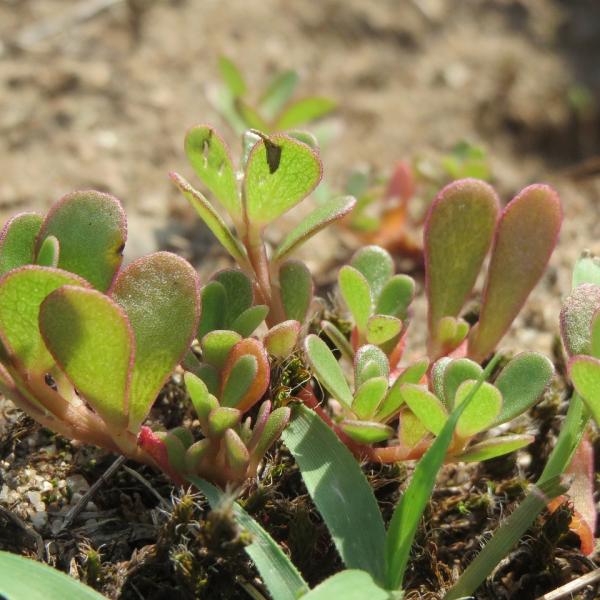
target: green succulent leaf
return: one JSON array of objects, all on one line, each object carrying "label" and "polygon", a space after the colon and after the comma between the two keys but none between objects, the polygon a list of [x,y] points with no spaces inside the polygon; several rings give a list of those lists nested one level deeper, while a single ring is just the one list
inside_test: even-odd
[{"label": "green succulent leaf", "polygon": [[248,267],[249,264],[245,250],[237,238],[233,235],[228,227],[221,217],[205,197],[180,175],[176,173],[171,173],[170,177],[175,184],[219,242],[235,260],[241,267]]},{"label": "green succulent leaf", "polygon": [[381,423],[361,420],[343,420],[339,425],[340,429],[349,437],[356,442],[369,445],[387,440],[391,438],[396,434],[393,428]]},{"label": "green succulent leaf", "polygon": [[199,340],[211,331],[222,329],[225,327],[227,300],[227,293],[224,286],[219,281],[211,281],[202,288],[201,293],[201,315],[199,323],[197,336]]},{"label": "green succulent leaf", "polygon": [[113,299],[124,308],[135,335],[135,360],[133,368],[129,398],[130,430],[135,431],[147,415],[158,393],[174,369],[183,359],[197,331],[200,308],[199,301],[199,280],[196,272],[186,260],[167,252],[158,252],[134,261],[118,275],[112,290]]},{"label": "green succulent leaf", "polygon": [[[469,438],[482,431],[490,427],[496,419],[502,408],[502,396],[499,390],[490,383],[484,382],[475,392],[469,404],[464,410],[457,423],[456,428],[456,434],[461,438]],[[462,383],[457,389],[455,399],[455,406],[460,405],[465,399],[470,398],[473,391],[477,385],[477,380],[469,380]]]},{"label": "green succulent leaf", "polygon": [[290,104],[280,116],[275,126],[275,130],[284,130],[300,126],[311,122],[321,118],[329,114],[336,109],[337,104],[334,100],[324,97],[311,97],[302,99]]},{"label": "green succulent leaf", "polygon": [[66,598],[76,598],[80,600],[106,600],[106,598],[89,587],[69,576],[43,563],[7,552],[0,552],[0,597],[10,600],[62,600]]},{"label": "green succulent leaf", "polygon": [[426,284],[429,309],[429,324],[431,335],[435,335],[437,324],[442,317],[449,316],[457,316],[473,287],[491,243],[498,212],[498,199],[493,189],[481,180],[467,179],[455,182],[445,187],[431,205],[426,221],[424,236]]},{"label": "green succulent leaf", "polygon": [[59,260],[59,244],[58,239],[54,236],[48,236],[43,242],[36,257],[36,264],[49,267],[57,267]]},{"label": "green succulent leaf", "polygon": [[265,424],[256,440],[253,440],[251,451],[254,457],[259,460],[274,442],[278,439],[290,420],[291,410],[289,407],[280,407],[273,411],[269,414]]},{"label": "green succulent leaf", "polygon": [[265,336],[263,341],[269,354],[278,358],[286,358],[292,353],[298,342],[300,331],[300,322],[293,320],[289,320],[278,324],[271,328]]},{"label": "green succulent leaf", "polygon": [[106,291],[110,286],[122,262],[122,254],[126,238],[126,217],[119,201],[111,195],[94,191],[82,191],[68,194],[52,207],[41,226],[37,240],[36,254],[46,238],[52,235],[58,239],[60,246],[60,253],[58,267],[82,277],[100,291]]},{"label": "green succulent leaf", "polygon": [[356,353],[354,363],[354,382],[355,388],[360,387],[363,382],[373,377],[380,377],[389,378],[389,362],[387,357],[383,351],[376,346],[367,344],[360,347]]},{"label": "green succulent leaf", "polygon": [[431,435],[428,429],[414,413],[409,409],[404,409],[400,412],[399,419],[398,437],[402,446],[409,449],[413,448],[426,437]]},{"label": "green succulent leaf", "polygon": [[573,289],[571,293],[565,300],[560,314],[561,336],[567,353],[571,356],[582,354],[591,354],[592,350],[591,342],[592,328],[592,322],[595,314],[600,308],[600,286],[589,283],[584,283]]},{"label": "green succulent leaf", "polygon": [[536,437],[529,435],[507,435],[495,438],[491,438],[470,446],[465,452],[457,457],[457,460],[465,462],[480,462],[508,454],[520,449],[532,443]]},{"label": "green succulent leaf", "polygon": [[243,476],[247,469],[250,458],[249,453],[245,445],[237,433],[231,429],[227,429],[224,434],[224,440],[225,456],[227,464],[231,471],[237,475]]},{"label": "green succulent leaf", "polygon": [[232,323],[245,311],[253,305],[254,297],[251,281],[247,275],[238,269],[224,269],[216,274],[212,279],[218,282],[224,287],[227,299],[226,304],[227,309],[225,323],[229,329]]},{"label": "green succulent leaf", "polygon": [[16,215],[7,222],[0,233],[0,275],[1,275],[11,270],[34,262],[35,243],[43,220],[41,216],[35,213],[30,212]]},{"label": "green succulent leaf", "polygon": [[202,463],[209,455],[212,445],[211,440],[204,438],[192,444],[186,451],[185,456],[185,472],[191,474],[196,473],[201,467]]},{"label": "green succulent leaf", "polygon": [[238,343],[243,338],[240,334],[234,331],[228,330],[215,330],[205,335],[201,341],[202,356],[204,361],[220,370],[224,365],[230,352],[234,345]]},{"label": "green succulent leaf", "polygon": [[41,304],[50,293],[64,285],[78,285],[89,288],[88,283],[79,277],[58,269],[28,265],[11,271],[0,279],[0,335],[6,351],[14,356],[24,369],[42,375],[54,364],[54,360],[47,350],[39,331],[38,318]]},{"label": "green succulent leaf", "polygon": [[468,355],[479,363],[493,350],[516,316],[533,288],[542,276],[556,244],[562,220],[562,211],[558,195],[551,187],[543,185],[532,185],[521,191],[506,207],[498,224],[484,290],[479,322],[470,332]]},{"label": "green succulent leaf", "polygon": [[406,403],[413,413],[429,431],[438,436],[448,418],[448,413],[444,405],[436,396],[420,385],[410,384],[405,384],[399,389]]},{"label": "green succulent leaf", "polygon": [[372,245],[363,247],[356,252],[352,258],[350,265],[362,274],[368,282],[374,298],[378,299],[382,291],[391,278],[394,272],[394,265],[393,260],[388,252],[381,247]]},{"label": "green succulent leaf", "polygon": [[134,333],[123,309],[105,295],[95,290],[66,285],[52,292],[41,305],[39,316],[40,331],[48,348],[56,361],[72,383],[94,409],[105,420],[116,428],[123,428],[127,426],[128,402],[131,374],[134,358]]},{"label": "green succulent leaf", "polygon": [[445,356],[435,361],[432,367],[430,375],[430,382],[433,392],[440,398],[445,400],[444,379],[444,374],[446,369],[453,359],[449,357]]},{"label": "green succulent leaf", "polygon": [[354,209],[357,200],[350,196],[346,196],[338,198],[334,198],[326,202],[318,207],[306,217],[290,232],[287,235],[274,252],[273,261],[281,261],[301,245],[328,225],[342,218]]},{"label": "green succulent leaf", "polygon": [[192,403],[201,423],[206,423],[210,412],[218,406],[218,402],[215,397],[211,395],[204,381],[193,373],[187,372],[183,375],[186,388],[190,396]]},{"label": "green succulent leaf", "polygon": [[217,396],[220,390],[220,373],[215,367],[207,363],[199,362],[193,372],[197,376],[203,381],[212,395]]},{"label": "green succulent leaf", "polygon": [[373,307],[373,302],[371,290],[369,283],[365,277],[357,270],[350,266],[345,266],[340,269],[338,276],[338,284],[343,298],[351,313],[357,328],[360,333],[365,333],[368,320],[372,313]]},{"label": "green succulent leaf", "polygon": [[306,145],[282,134],[276,134],[257,143],[251,152],[248,160],[244,182],[245,200],[245,208],[249,222],[255,227],[265,226],[286,212],[311,193],[321,179],[321,163],[316,153]]},{"label": "green succulent leaf", "polygon": [[429,365],[429,361],[426,357],[421,359],[417,360],[412,364],[406,367],[395,380],[400,384],[407,383],[412,383],[416,384],[420,383],[423,377],[427,372]]},{"label": "green succulent leaf", "polygon": [[469,332],[469,326],[467,322],[462,319],[449,316],[444,316],[438,322],[436,332],[436,338],[442,352],[446,354],[456,349],[465,339]]},{"label": "green succulent leaf", "polygon": [[385,395],[388,388],[388,382],[386,377],[376,377],[367,380],[356,391],[352,405],[352,410],[359,420],[368,420],[372,418]]},{"label": "green succulent leaf", "polygon": [[300,261],[290,260],[283,263],[279,270],[279,274],[280,296],[284,312],[287,319],[294,320],[303,323],[308,313],[313,295],[313,285],[311,273],[305,264]]},{"label": "green succulent leaf", "polygon": [[502,410],[494,422],[497,425],[508,421],[523,413],[535,403],[541,396],[553,377],[554,371],[552,362],[543,355],[533,352],[524,352],[512,359],[504,368],[494,383],[495,387],[501,392],[503,401]]},{"label": "green succulent leaf", "polygon": [[246,93],[247,87],[243,75],[235,64],[235,63],[225,56],[221,55],[218,60],[218,66],[221,77],[227,86],[228,90],[234,98],[242,96]]},{"label": "green succulent leaf", "polygon": [[592,357],[580,355],[572,358],[569,363],[569,376],[577,392],[583,399],[597,424],[600,424],[600,360]]},{"label": "green succulent leaf", "polygon": [[185,472],[186,466],[185,460],[186,456],[186,448],[179,436],[168,433],[161,438],[166,447],[169,466],[176,472],[181,473]]},{"label": "green succulent leaf", "polygon": [[391,316],[383,315],[373,315],[367,320],[366,335],[366,339],[369,344],[380,345],[393,339],[401,333],[403,324],[401,320]]},{"label": "green succulent leaf", "polygon": [[600,286],[600,260],[598,257],[586,254],[580,257],[577,261],[574,267],[572,277],[572,287],[573,289],[584,283],[591,283]]},{"label": "green succulent leaf", "polygon": [[[214,129],[203,124],[190,129],[186,136],[184,144],[186,155],[197,176],[225,208],[235,222],[240,222],[242,215],[241,202],[238,191],[235,173],[227,145]],[[204,215],[200,215],[204,220]]]},{"label": "green succulent leaf", "polygon": [[353,397],[346,379],[338,362],[325,342],[316,335],[312,334],[306,337],[305,348],[308,360],[314,372],[319,383],[337,400],[343,404],[348,408],[351,408]]},{"label": "green succulent leaf", "polygon": [[402,319],[406,319],[408,312],[408,308],[414,297],[415,291],[415,283],[413,279],[406,275],[394,275],[386,282],[377,298],[375,309],[376,314],[390,315]]},{"label": "green succulent leaf", "polygon": [[256,357],[252,355],[246,355],[238,358],[233,365],[230,372],[224,382],[221,400],[222,406],[236,407],[241,401],[250,388],[257,374],[258,368]]},{"label": "green succulent leaf", "polygon": [[480,377],[483,370],[477,363],[466,358],[451,360],[444,370],[443,379],[443,387],[444,393],[443,398],[447,407],[451,409],[454,407],[454,400],[459,386],[465,381],[472,379],[476,380]]},{"label": "green succulent leaf", "polygon": [[298,74],[292,70],[287,70],[277,74],[272,80],[262,96],[260,100],[260,109],[267,119],[272,121],[292,96],[299,80]]},{"label": "green succulent leaf", "polygon": [[591,349],[590,354],[596,358],[600,358],[600,310],[594,314],[590,330],[590,343]]},{"label": "green succulent leaf", "polygon": [[265,319],[269,311],[269,307],[265,305],[256,305],[247,309],[238,316],[231,324],[231,328],[243,337],[248,337],[254,333],[254,332]]},{"label": "green succulent leaf", "polygon": [[223,435],[227,429],[237,426],[241,419],[242,414],[237,408],[220,406],[211,411],[208,417],[209,430],[208,435],[217,437]]}]

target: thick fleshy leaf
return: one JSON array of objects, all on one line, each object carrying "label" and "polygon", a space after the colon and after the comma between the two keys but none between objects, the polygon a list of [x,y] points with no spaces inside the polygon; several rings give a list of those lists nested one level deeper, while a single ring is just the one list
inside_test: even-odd
[{"label": "thick fleshy leaf", "polygon": [[334,100],[326,97],[309,97],[295,102],[288,106],[278,120],[275,127],[278,130],[284,130],[303,125],[321,118],[332,112],[336,108],[337,104]]},{"label": "thick fleshy leaf", "polygon": [[399,335],[402,329],[402,321],[392,316],[382,315],[373,315],[367,320],[366,335],[366,339],[369,344],[380,345],[385,343]]},{"label": "thick fleshy leaf", "polygon": [[204,382],[211,394],[218,395],[220,390],[220,375],[218,370],[213,366],[207,363],[199,362],[193,372],[197,376]]},{"label": "thick fleshy leaf", "polygon": [[592,319],[592,323],[590,329],[590,344],[591,348],[590,353],[594,358],[600,358],[600,310],[597,310]]},{"label": "thick fleshy leaf", "polygon": [[218,213],[206,198],[197,190],[190,185],[183,177],[176,173],[170,173],[170,177],[175,184],[219,242],[236,261],[241,266],[247,266],[249,264],[245,250]]},{"label": "thick fleshy leaf", "polygon": [[415,384],[405,384],[401,387],[400,391],[406,403],[414,414],[428,430],[436,435],[439,434],[448,418],[448,413],[442,402],[433,394],[423,387]]},{"label": "thick fleshy leaf", "polygon": [[58,240],[55,236],[48,236],[42,243],[37,254],[36,263],[41,266],[57,267],[59,260],[59,256],[60,246]]},{"label": "thick fleshy leaf", "polygon": [[456,457],[457,460],[467,462],[479,462],[502,456],[520,449],[532,443],[536,437],[529,435],[508,435],[489,439],[471,446],[462,454]]},{"label": "thick fleshy leaf", "polygon": [[225,407],[219,406],[211,411],[208,417],[209,429],[208,435],[219,437],[229,428],[237,426],[241,420],[242,412],[232,407]]},{"label": "thick fleshy leaf", "polygon": [[426,437],[430,435],[430,433],[428,429],[416,415],[410,409],[404,409],[400,414],[399,419],[398,438],[401,445],[409,449],[414,447]]},{"label": "thick fleshy leaf", "polygon": [[247,468],[250,458],[247,448],[237,433],[231,429],[227,429],[224,434],[224,439],[225,457],[227,465],[234,475],[243,476]]},{"label": "thick fleshy leaf", "polygon": [[372,345],[362,345],[356,353],[354,363],[354,384],[356,389],[365,381],[370,378],[382,376],[386,378],[389,377],[389,362],[387,357],[383,351],[376,346]]},{"label": "thick fleshy leaf", "polygon": [[63,600],[67,598],[76,598],[80,600],[106,600],[106,597],[66,574],[43,563],[10,553],[1,551],[0,556],[0,597],[10,600]]},{"label": "thick fleshy leaf", "polygon": [[122,254],[126,239],[126,217],[119,201],[111,195],[94,191],[80,191],[66,195],[50,209],[40,229],[37,240],[36,253],[47,236],[56,236],[60,245],[60,253],[58,267],[81,276],[102,292],[107,290],[122,262]]},{"label": "thick fleshy leaf", "polygon": [[41,305],[39,316],[40,331],[48,348],[58,364],[85,399],[108,423],[117,428],[123,428],[127,426],[128,400],[130,386],[130,374],[133,366],[135,346],[133,331],[124,310],[107,296],[95,290],[72,286],[63,286],[50,294]]},{"label": "thick fleshy leaf", "polygon": [[469,332],[469,326],[467,322],[460,318],[449,316],[445,316],[439,320],[435,329],[435,337],[439,350],[436,354],[446,354],[450,353],[458,347],[465,339]]},{"label": "thick fleshy leaf", "polygon": [[381,423],[358,420],[343,420],[339,425],[340,429],[349,437],[353,440],[361,444],[372,444],[384,441],[390,439],[396,434],[393,428]]},{"label": "thick fleshy leaf", "polygon": [[247,218],[254,227],[264,226],[286,212],[311,193],[321,179],[322,171],[321,163],[316,153],[306,145],[282,134],[276,134],[257,143],[251,152],[248,160],[244,182]]},{"label": "thick fleshy leaf", "polygon": [[454,405],[454,400],[457,390],[462,383],[470,379],[478,379],[483,370],[478,364],[468,359],[465,358],[453,360],[447,365],[444,371],[443,380],[444,400],[447,407],[452,409]]},{"label": "thick fleshy leaf", "polygon": [[446,369],[452,360],[450,357],[443,357],[434,362],[429,376],[430,386],[434,393],[441,399],[445,399],[444,382],[444,374]]},{"label": "thick fleshy leaf", "polygon": [[591,343],[591,327],[594,316],[600,308],[600,286],[588,283],[577,286],[564,301],[560,315],[561,336],[567,353],[571,356],[579,354],[590,354],[592,350]]},{"label": "thick fleshy leaf", "polygon": [[201,293],[201,315],[199,323],[197,337],[201,340],[203,336],[212,331],[225,328],[227,298],[227,294],[223,285],[217,281],[211,281],[202,288]]},{"label": "thick fleshy leaf", "polygon": [[212,365],[218,369],[223,367],[232,348],[237,343],[242,339],[241,335],[234,331],[228,330],[215,330],[205,335],[201,340],[202,360]]},{"label": "thick fleshy leaf", "polygon": [[350,264],[363,275],[368,282],[373,296],[376,300],[394,273],[394,263],[389,253],[381,247],[372,245],[361,248],[353,256]]},{"label": "thick fleshy leaf", "polygon": [[[492,425],[502,409],[502,396],[498,389],[489,383],[485,382],[477,389],[469,404],[464,410],[457,423],[456,430],[456,434],[461,438],[468,438],[488,428]],[[462,383],[457,389],[454,402],[455,406],[460,405],[465,399],[470,397],[477,384],[477,380],[469,380]]]},{"label": "thick fleshy leaf", "polygon": [[260,107],[267,119],[272,120],[280,112],[290,99],[299,81],[299,75],[293,70],[287,70],[276,74],[267,87],[260,100]]},{"label": "thick fleshy leaf", "polygon": [[247,275],[238,269],[225,269],[215,274],[212,279],[219,282],[225,289],[227,301],[226,306],[227,310],[226,315],[226,326],[231,328],[231,324],[246,310],[252,306],[254,299],[251,281]]},{"label": "thick fleshy leaf", "polygon": [[164,383],[186,354],[197,331],[200,307],[199,302],[199,280],[196,272],[186,260],[167,252],[158,252],[136,260],[120,273],[112,289],[112,297],[124,308],[135,335],[135,361],[132,376],[129,403],[130,428],[134,431],[145,418]]},{"label": "thick fleshy leaf", "polygon": [[223,370],[222,377],[223,387],[227,386],[229,380],[233,369],[239,358],[249,355],[255,356],[257,368],[256,374],[250,386],[244,395],[236,404],[236,408],[243,413],[250,409],[254,404],[260,400],[268,388],[270,379],[270,366],[265,348],[259,341],[253,338],[248,338],[240,341],[234,346],[229,355]]},{"label": "thick fleshy leaf", "polygon": [[196,473],[199,470],[204,459],[208,456],[212,446],[211,440],[204,438],[192,444],[186,451],[185,458],[185,468],[187,473],[192,474]]},{"label": "thick fleshy leaf", "polygon": [[237,332],[243,337],[248,337],[254,333],[254,332],[265,319],[269,311],[269,307],[265,305],[256,305],[247,309],[238,316],[231,324],[231,329]]},{"label": "thick fleshy leaf", "polygon": [[372,313],[373,307],[373,299],[369,283],[365,277],[356,269],[350,266],[345,266],[340,269],[338,276],[338,283],[341,294],[352,315],[358,331],[362,334],[366,333],[367,322]]},{"label": "thick fleshy leaf", "polygon": [[5,224],[0,234],[0,276],[10,270],[35,262],[34,261],[35,242],[43,220],[42,216],[35,213],[30,212],[16,215]]},{"label": "thick fleshy leaf", "polygon": [[206,423],[209,413],[218,406],[218,401],[210,394],[206,385],[203,380],[188,371],[184,375],[185,386],[190,396],[192,403],[202,425]]},{"label": "thick fleshy leaf", "polygon": [[395,382],[406,383],[413,383],[415,384],[420,383],[426,373],[429,366],[429,361],[427,358],[423,358],[416,361],[404,369],[397,378]]},{"label": "thick fleshy leaf", "polygon": [[425,225],[424,238],[425,266],[429,325],[431,334],[435,335],[437,323],[443,316],[457,316],[472,289],[491,243],[497,218],[499,202],[493,189],[483,181],[468,179],[449,184],[439,194],[430,207]]},{"label": "thick fleshy leaf", "polygon": [[328,225],[342,218],[346,215],[354,208],[356,201],[351,195],[332,199],[321,205],[306,217],[290,232],[286,236],[276,249],[273,258],[274,261],[279,261],[283,259],[305,242]]},{"label": "thick fleshy leaf", "polygon": [[303,323],[309,310],[313,295],[313,285],[311,273],[305,264],[300,261],[290,260],[283,263],[279,271],[279,280],[281,301],[286,318]]},{"label": "thick fleshy leaf", "polygon": [[227,145],[214,129],[204,125],[192,127],[187,133],[184,144],[186,155],[197,176],[222,204],[235,221],[241,220],[242,211],[240,198],[238,192],[235,173]]},{"label": "thick fleshy leaf", "polygon": [[306,337],[305,345],[305,349],[308,360],[316,376],[318,382],[337,400],[343,404],[348,408],[351,408],[353,397],[346,379],[338,362],[325,342],[316,335],[312,334]]},{"label": "thick fleshy leaf", "polygon": [[27,370],[42,374],[54,364],[54,360],[47,350],[39,332],[38,317],[41,304],[50,293],[64,285],[78,285],[89,287],[87,282],[73,274],[57,269],[29,265],[11,271],[0,279],[0,334],[3,344],[8,352],[15,355],[17,361]]},{"label": "thick fleshy leaf", "polygon": [[163,440],[167,450],[168,461],[171,468],[178,473],[182,473],[185,472],[186,467],[185,463],[186,449],[180,437],[169,432],[168,434],[164,435]]},{"label": "thick fleshy leaf", "polygon": [[221,396],[221,405],[236,408],[248,392],[257,374],[258,366],[256,357],[251,354],[247,354],[239,357],[233,364],[226,377],[223,378],[223,384]]},{"label": "thick fleshy leaf", "polygon": [[539,399],[550,382],[554,373],[553,363],[546,357],[534,352],[526,352],[518,355],[506,365],[494,383],[495,387],[501,392],[503,405],[500,413],[493,424],[497,425],[506,422],[523,413]]},{"label": "thick fleshy leaf", "polygon": [[387,391],[388,385],[387,377],[375,377],[364,382],[355,393],[352,405],[352,410],[359,420],[370,420],[375,413],[380,403],[383,399]]},{"label": "thick fleshy leaf", "polygon": [[591,283],[600,286],[600,261],[599,257],[584,253],[577,261],[573,269],[572,280],[572,287],[573,289],[584,283]]},{"label": "thick fleshy leaf", "polygon": [[328,321],[321,321],[321,325],[322,331],[342,354],[345,357],[351,361],[354,359],[354,350],[350,342],[338,328],[332,323]]},{"label": "thick fleshy leaf", "polygon": [[292,353],[298,341],[300,330],[300,322],[293,320],[289,320],[278,324],[271,328],[265,336],[263,341],[269,354],[278,358],[286,358]]},{"label": "thick fleshy leaf", "polygon": [[394,275],[384,285],[377,299],[375,307],[375,313],[394,316],[398,318],[405,319],[407,315],[408,308],[414,297],[415,289],[415,283],[413,279],[406,275]]},{"label": "thick fleshy leaf", "polygon": [[488,273],[483,293],[482,306],[479,321],[470,333],[468,355],[479,362],[491,353],[518,313],[531,291],[543,274],[557,241],[562,219],[562,211],[559,198],[553,189],[545,185],[532,185],[521,191],[505,208],[497,227]]},{"label": "thick fleshy leaf", "polygon": [[576,390],[581,396],[596,422],[600,426],[600,360],[587,356],[580,355],[572,358],[569,363],[569,376]]},{"label": "thick fleshy leaf", "polygon": [[273,443],[278,439],[290,420],[291,410],[289,407],[280,407],[270,413],[264,427],[255,443],[253,444],[252,453],[256,459],[261,459]]}]

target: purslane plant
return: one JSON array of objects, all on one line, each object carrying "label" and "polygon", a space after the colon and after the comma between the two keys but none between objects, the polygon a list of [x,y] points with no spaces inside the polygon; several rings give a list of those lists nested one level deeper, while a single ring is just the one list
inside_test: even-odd
[{"label": "purslane plant", "polygon": [[17,215],[6,224],[0,235],[0,337],[2,344],[0,356],[0,387],[3,393],[44,426],[69,438],[96,445],[149,464],[158,464],[137,442],[141,426],[162,386],[187,351],[195,333],[199,316],[199,283],[197,274],[186,261],[170,253],[160,252],[143,257],[121,270],[122,254],[126,237],[126,219],[120,204],[113,196],[91,191],[71,193],[54,205],[45,218],[32,212]]}]

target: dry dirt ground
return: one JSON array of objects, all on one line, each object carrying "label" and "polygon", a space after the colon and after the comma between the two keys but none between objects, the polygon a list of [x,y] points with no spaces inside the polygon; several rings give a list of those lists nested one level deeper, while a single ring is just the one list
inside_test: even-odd
[{"label": "dry dirt ground", "polygon": [[[566,220],[550,270],[520,319],[521,329],[507,343],[518,341],[521,348],[550,351],[556,331],[560,297],[569,290],[570,268],[582,249],[600,250],[600,4],[594,0],[402,0],[322,0],[318,2],[281,0],[0,0],[0,217],[24,210],[43,210],[62,195],[76,189],[95,188],[111,192],[123,201],[129,218],[128,259],[158,248],[173,248],[194,259],[204,277],[224,259],[168,180],[167,173],[175,168],[190,176],[181,145],[186,128],[201,121],[216,125],[236,150],[238,141],[208,101],[209,90],[218,82],[217,57],[224,52],[241,66],[252,88],[260,91],[275,70],[292,67],[302,75],[301,92],[323,94],[338,100],[337,137],[324,151],[325,170],[331,183],[340,185],[350,167],[366,163],[385,173],[397,159],[445,152],[463,138],[483,146],[490,157],[495,183],[504,201],[529,182],[544,181],[556,187],[563,201]],[[51,485],[80,491],[82,470],[69,468],[71,449],[57,451],[66,453],[64,470]],[[24,500],[23,514],[28,520],[43,499],[36,495]],[[0,504],[11,507],[11,483],[0,481]],[[19,493],[43,490],[44,474]],[[334,235],[323,239],[334,254],[338,238]],[[49,441],[30,438],[27,444],[35,449]]]}]

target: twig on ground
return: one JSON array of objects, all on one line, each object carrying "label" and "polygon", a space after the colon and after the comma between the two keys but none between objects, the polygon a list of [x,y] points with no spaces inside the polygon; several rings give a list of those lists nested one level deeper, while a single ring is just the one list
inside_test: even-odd
[{"label": "twig on ground", "polygon": [[537,600],[558,600],[571,597],[571,595],[588,585],[592,584],[600,580],[600,568],[598,568],[573,580],[562,586],[538,598]]},{"label": "twig on ground", "polygon": [[167,510],[171,510],[171,506],[168,501],[163,498],[154,488],[147,479],[143,477],[140,473],[124,465],[124,470],[139,481],[141,483],[157,498],[163,508]]},{"label": "twig on ground", "polygon": [[36,552],[38,560],[43,561],[44,557],[44,544],[42,536],[32,527],[15,514],[8,509],[0,505],[0,513],[8,520],[16,526],[21,529],[29,536],[34,539],[36,546]]}]

